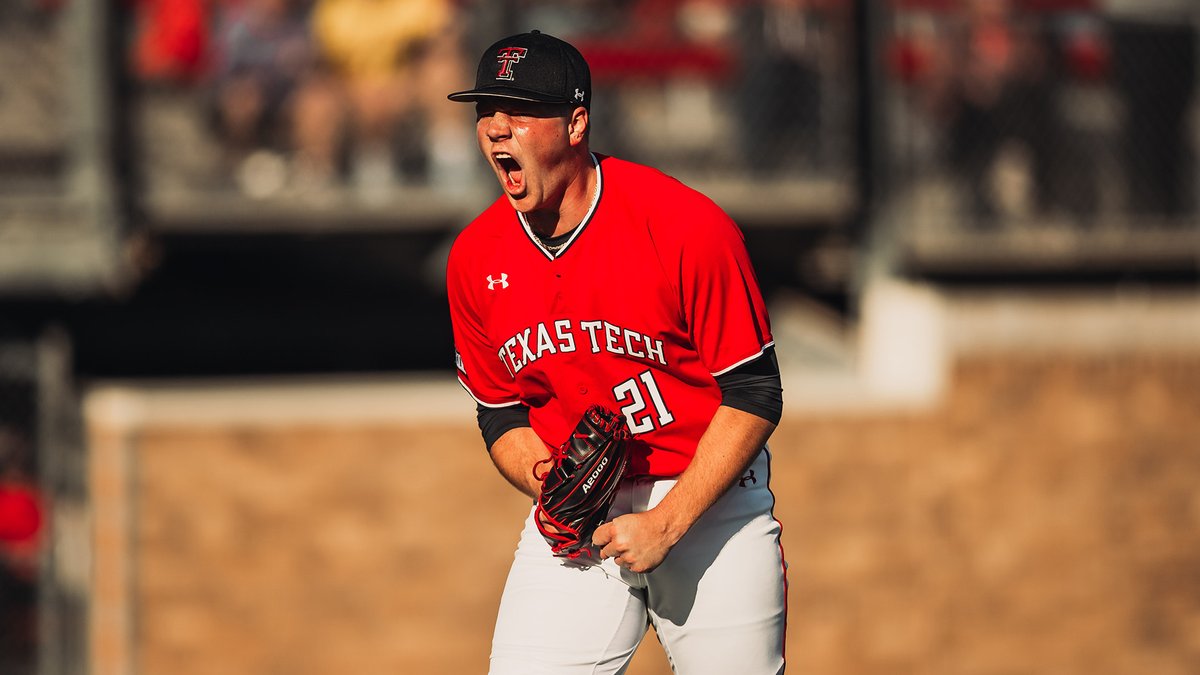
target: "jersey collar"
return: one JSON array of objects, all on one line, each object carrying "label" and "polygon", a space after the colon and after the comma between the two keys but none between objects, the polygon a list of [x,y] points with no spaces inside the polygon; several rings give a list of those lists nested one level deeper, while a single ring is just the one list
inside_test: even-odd
[{"label": "jersey collar", "polygon": [[553,260],[566,252],[591,220],[600,200],[603,186],[602,172],[600,162],[594,153],[589,153],[594,166],[596,177],[596,184],[591,203],[585,215],[578,226],[574,228],[566,242],[554,252],[548,249],[536,235],[530,226],[524,214],[518,211],[517,216],[528,238],[548,259]]}]

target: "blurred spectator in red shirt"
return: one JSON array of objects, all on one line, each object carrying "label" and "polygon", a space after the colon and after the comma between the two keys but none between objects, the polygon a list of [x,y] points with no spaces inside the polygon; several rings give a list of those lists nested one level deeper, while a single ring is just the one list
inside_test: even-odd
[{"label": "blurred spectator in red shirt", "polygon": [[206,0],[134,0],[135,22],[134,32],[133,69],[138,78],[145,82],[167,81],[172,83],[195,82],[203,76],[206,66],[205,59],[208,48],[210,16]]},{"label": "blurred spectator in red shirt", "polygon": [[9,672],[6,667],[21,669],[26,666],[32,668],[36,654],[36,620],[38,568],[44,525],[43,505],[32,470],[28,444],[23,433],[7,426],[0,426],[0,671]]}]

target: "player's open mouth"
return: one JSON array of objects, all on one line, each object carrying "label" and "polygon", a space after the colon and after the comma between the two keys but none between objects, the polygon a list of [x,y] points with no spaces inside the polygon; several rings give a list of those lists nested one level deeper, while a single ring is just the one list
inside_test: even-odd
[{"label": "player's open mouth", "polygon": [[523,171],[519,163],[509,153],[496,153],[494,156],[494,161],[504,179],[506,189],[511,192],[516,192],[520,190],[523,185]]}]

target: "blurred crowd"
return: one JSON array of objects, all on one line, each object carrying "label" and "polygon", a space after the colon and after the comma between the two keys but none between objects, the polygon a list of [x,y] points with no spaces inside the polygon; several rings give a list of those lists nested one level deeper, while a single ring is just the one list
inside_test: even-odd
[{"label": "blurred crowd", "polygon": [[463,59],[461,9],[453,0],[136,0],[132,53],[134,71],[141,84],[203,88],[211,130],[222,142],[225,171],[248,191],[265,191],[285,182],[310,195],[346,181],[367,198],[383,195],[398,181],[418,180],[453,190],[470,180],[474,144],[465,110],[445,100],[445,94],[472,74]]},{"label": "blurred crowd", "polygon": [[[990,226],[1004,213],[1038,214],[1067,213],[1086,223],[1104,204],[1106,186],[1098,146],[1109,142],[1118,184],[1124,193],[1120,208],[1137,215],[1178,219],[1195,209],[1194,139],[1191,134],[1196,74],[1197,33],[1200,5],[1192,0],[1081,0],[1063,3],[1046,0],[963,0],[957,3],[922,2],[903,2],[906,18],[890,55],[893,72],[910,87],[917,105],[942,133],[945,166],[958,176],[972,223]],[[1110,139],[1090,133],[1097,117],[1116,119]],[[1001,174],[1014,164],[1023,167],[1017,189]],[[1099,90],[1112,94],[1108,99],[1087,96]]]},{"label": "blurred crowd", "polygon": [[[846,42],[828,39],[828,23],[846,30],[849,4],[824,0],[772,0],[753,4],[725,0],[515,1],[490,4],[465,0],[132,0],[130,53],[138,85],[188,88],[207,92],[208,126],[222,144],[224,173],[252,194],[280,186],[280,179],[257,180],[253,177],[280,176],[304,192],[345,184],[369,199],[400,183],[424,183],[454,191],[477,180],[471,110],[444,100],[447,92],[472,86],[477,48],[504,32],[538,28],[576,42],[591,61],[596,87],[638,92],[623,104],[602,96],[594,123],[605,131],[606,150],[653,162],[646,149],[713,156],[716,146],[733,148],[724,155],[749,169],[771,171],[816,154],[824,138],[816,133],[823,92],[818,80],[832,50],[847,51]],[[735,121],[723,118],[718,92],[734,90]],[[793,152],[780,152],[780,139],[796,139]],[[637,98],[652,89],[657,97],[651,106],[647,97]],[[774,126],[775,138],[761,131]]]},{"label": "blurred crowd", "polygon": [[[468,0],[126,0],[134,4],[131,58],[139,82],[203,90],[209,127],[223,149],[223,172],[251,194],[290,185],[310,194],[331,186],[350,186],[368,199],[404,182],[460,191],[478,179],[469,108],[445,101],[445,92],[471,86],[476,49],[500,33],[538,27],[576,42],[592,64],[598,95],[594,125],[605,139],[604,150],[663,167],[673,157],[685,165],[720,165],[752,177],[773,177],[797,170],[851,175],[856,156],[854,68],[858,30],[851,0],[620,0],[472,2]],[[1192,129],[1200,4],[1192,0],[891,0],[883,32],[891,77],[934,134],[939,166],[955,180],[968,221],[984,227],[1012,216],[1066,215],[1082,223],[1112,209],[1177,221],[1194,212],[1196,185]]]}]

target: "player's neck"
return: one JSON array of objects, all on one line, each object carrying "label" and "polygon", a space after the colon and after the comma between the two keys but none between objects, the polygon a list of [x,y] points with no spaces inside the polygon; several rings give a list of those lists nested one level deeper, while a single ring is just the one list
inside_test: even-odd
[{"label": "player's neck", "polygon": [[555,237],[570,232],[580,225],[592,206],[598,181],[591,154],[587,152],[579,162],[572,178],[568,181],[556,208],[546,208],[525,214],[530,227],[538,233],[547,237]]}]

